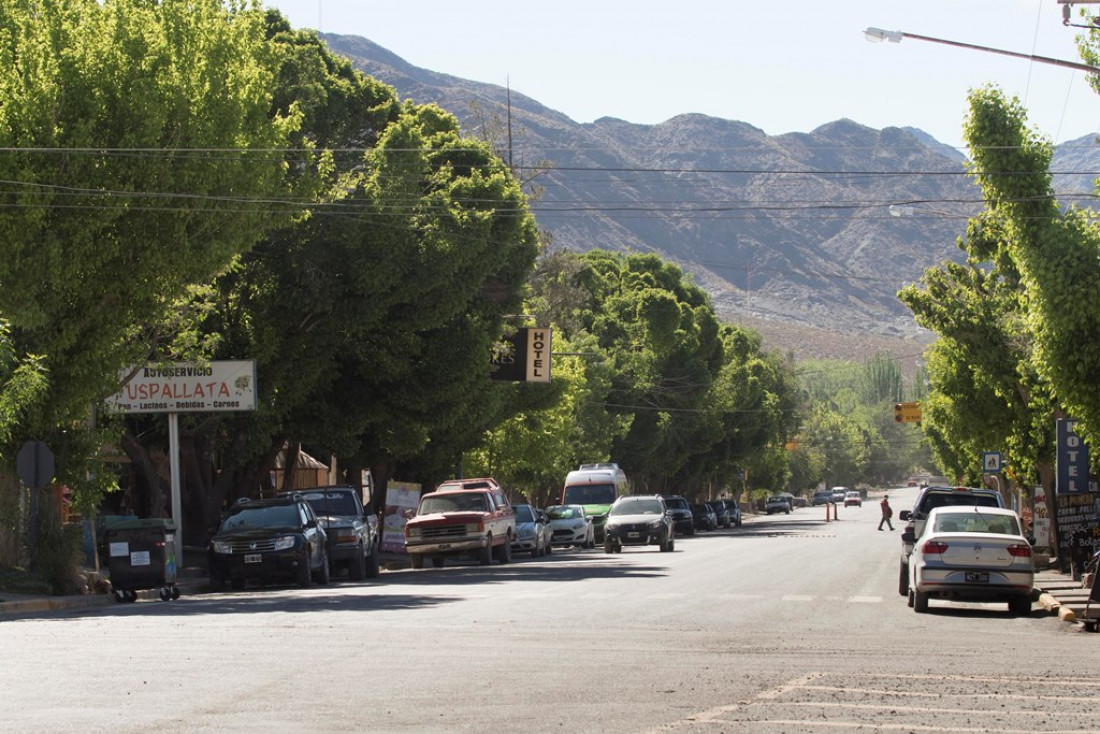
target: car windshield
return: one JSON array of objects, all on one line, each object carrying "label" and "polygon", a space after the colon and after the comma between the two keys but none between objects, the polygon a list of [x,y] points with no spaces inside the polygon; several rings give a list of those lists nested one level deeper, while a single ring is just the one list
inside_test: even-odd
[{"label": "car windshield", "polygon": [[766,501],[769,503],[784,503],[787,501],[783,498],[779,497],[771,497]]},{"label": "car windshield", "polygon": [[662,510],[661,503],[657,500],[646,500],[641,499],[637,500],[621,501],[612,506],[609,514],[613,516],[622,515],[658,515],[662,514]]},{"label": "car windshield", "polygon": [[551,520],[555,520],[578,519],[583,517],[583,510],[578,506],[557,506],[548,508],[547,513]]},{"label": "car windshield", "polygon": [[234,531],[264,528],[291,527],[300,527],[301,519],[297,505],[293,504],[253,507],[242,507],[234,511],[224,519],[220,529],[224,531]]},{"label": "car windshield", "polygon": [[612,504],[616,498],[616,489],[614,484],[586,484],[584,485],[573,485],[565,487],[564,500],[568,503],[585,505],[598,504]]},{"label": "car windshield", "polygon": [[666,498],[666,505],[671,508],[684,509],[688,508],[688,504],[686,500],[682,498]]},{"label": "car windshield", "polygon": [[531,523],[536,521],[531,506],[527,505],[517,505],[514,508],[516,522],[523,523]]},{"label": "car windshield", "polygon": [[938,514],[935,523],[934,532],[963,532],[1020,535],[1020,529],[1016,518],[1008,515],[985,515],[974,512],[967,513],[944,513]]},{"label": "car windshield", "polygon": [[347,516],[358,515],[361,511],[361,505],[351,492],[306,492],[301,495],[310,505],[317,515],[326,515]]},{"label": "car windshield", "polygon": [[936,493],[928,496],[924,504],[926,512],[938,507],[955,506],[976,506],[999,507],[996,496],[985,494],[959,493]]},{"label": "car windshield", "polygon": [[484,512],[488,509],[485,495],[480,492],[472,492],[468,493],[453,493],[438,495],[429,494],[422,499],[418,513],[422,515],[427,514],[470,511],[479,512]]}]

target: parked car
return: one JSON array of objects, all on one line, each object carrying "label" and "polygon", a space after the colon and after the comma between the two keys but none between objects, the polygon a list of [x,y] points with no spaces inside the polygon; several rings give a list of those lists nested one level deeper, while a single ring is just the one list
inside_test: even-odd
[{"label": "parked car", "polygon": [[725,503],[730,514],[732,524],[736,527],[741,527],[742,523],[742,512],[738,502],[735,500],[724,500]]},{"label": "parked car", "polygon": [[663,499],[672,518],[674,527],[675,533],[682,535],[694,536],[695,532],[694,518],[688,501],[683,497],[679,495],[664,495]]},{"label": "parked car", "polygon": [[818,490],[814,492],[811,502],[813,506],[816,506],[828,504],[832,502],[832,492],[829,490]]},{"label": "parked car", "polygon": [[796,508],[795,496],[793,494],[786,492],[781,492],[776,495],[787,499],[789,509],[792,511]]},{"label": "parked car", "polygon": [[862,497],[859,491],[854,490],[850,490],[845,493],[844,505],[845,507],[852,506],[862,506]]},{"label": "parked car", "polygon": [[709,531],[718,529],[717,518],[712,508],[708,505],[704,503],[694,503],[690,506],[693,518],[693,523],[696,530],[704,530]]},{"label": "parked car", "polygon": [[807,498],[800,495],[794,495],[791,501],[793,508],[798,508],[807,507],[811,504]]},{"label": "parked car", "polygon": [[765,504],[765,510],[768,515],[780,512],[787,514],[791,513],[790,505],[787,498],[776,495],[767,498]]},{"label": "parked car", "polygon": [[234,589],[243,589],[248,579],[264,583],[274,580],[295,580],[301,587],[309,587],[313,581],[325,585],[331,579],[326,534],[316,515],[299,492],[268,499],[239,501],[226,511],[208,546],[209,581],[212,588],[219,591],[229,581]]},{"label": "parked car", "polygon": [[832,487],[832,495],[831,502],[838,504],[842,504],[849,489],[849,488],[842,486]]},{"label": "parked car", "polygon": [[714,500],[706,503],[715,514],[718,527],[729,528],[733,525],[730,510],[725,500]]},{"label": "parked car", "polygon": [[927,613],[930,599],[983,602],[1007,602],[1011,614],[1030,614],[1034,584],[1032,540],[1023,536],[1016,513],[1010,509],[973,506],[943,506],[931,510],[920,535],[913,538],[914,546],[909,562],[909,604],[918,613]]},{"label": "parked car", "polygon": [[422,568],[425,559],[430,558],[434,567],[442,567],[447,557],[469,555],[481,565],[489,565],[494,557],[502,564],[511,563],[511,545],[516,533],[514,512],[499,484],[491,478],[450,480],[439,485],[436,491],[422,496],[416,514],[407,521],[404,529],[406,549],[413,569]]},{"label": "parked car", "polygon": [[512,545],[512,552],[527,552],[533,557],[540,557],[551,553],[551,540],[552,530],[546,517],[542,515],[542,511],[528,504],[517,504],[512,506],[515,514],[516,532]]},{"label": "parked car", "polygon": [[659,545],[661,553],[674,551],[674,524],[664,499],[658,495],[635,495],[621,497],[611,506],[605,527],[604,549],[607,554],[621,552],[623,545]]},{"label": "parked car", "polygon": [[551,544],[561,546],[577,546],[585,548],[595,548],[595,532],[593,520],[586,513],[582,505],[559,505],[548,507],[547,511],[551,533]]},{"label": "parked car", "polygon": [[899,570],[899,594],[905,597],[908,593],[910,577],[908,563],[913,547],[913,538],[921,536],[928,514],[935,508],[945,506],[970,506],[1003,507],[1003,501],[999,492],[993,489],[981,488],[934,486],[926,486],[920,490],[912,510],[901,510],[898,515],[900,521],[907,523],[902,534],[902,543]]},{"label": "parked car", "polygon": [[326,532],[328,558],[332,568],[340,567],[346,569],[351,580],[357,581],[378,576],[380,571],[378,522],[375,516],[364,509],[359,488],[351,486],[334,486],[304,489],[300,490],[301,497],[308,503]]}]

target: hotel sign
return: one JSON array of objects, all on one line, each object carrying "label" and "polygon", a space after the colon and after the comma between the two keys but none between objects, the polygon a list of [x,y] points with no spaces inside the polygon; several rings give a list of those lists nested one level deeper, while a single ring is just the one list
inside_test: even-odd
[{"label": "hotel sign", "polygon": [[203,364],[187,363],[155,364],[128,370],[124,375],[134,374],[120,390],[105,401],[108,411],[125,413],[159,413],[248,411],[256,409],[256,367],[254,359],[234,361],[215,361]]}]

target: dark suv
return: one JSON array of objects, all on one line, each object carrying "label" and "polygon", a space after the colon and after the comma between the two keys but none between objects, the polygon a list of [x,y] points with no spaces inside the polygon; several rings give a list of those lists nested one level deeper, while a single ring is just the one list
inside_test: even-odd
[{"label": "dark suv", "polygon": [[902,534],[902,545],[899,572],[899,594],[907,597],[909,589],[909,557],[913,549],[915,538],[922,534],[928,513],[936,507],[951,506],[967,506],[1004,507],[1003,501],[999,491],[987,488],[928,486],[921,489],[912,510],[904,510],[899,513],[899,520],[907,523]]},{"label": "dark suv", "polygon": [[677,495],[665,495],[663,498],[673,522],[674,529],[676,534],[695,536],[695,528],[694,517],[689,503],[683,496]]},{"label": "dark suv", "polygon": [[610,507],[605,526],[604,547],[607,554],[621,552],[623,545],[659,545],[661,552],[670,552],[674,550],[674,535],[673,522],[664,499],[658,495],[620,496]]},{"label": "dark suv", "polygon": [[223,589],[227,579],[235,589],[243,589],[248,578],[263,583],[272,580],[295,580],[301,587],[309,587],[314,580],[323,585],[329,582],[330,574],[325,532],[312,509],[298,492],[270,499],[239,501],[226,512],[208,547],[209,578],[211,587],[217,590]]}]

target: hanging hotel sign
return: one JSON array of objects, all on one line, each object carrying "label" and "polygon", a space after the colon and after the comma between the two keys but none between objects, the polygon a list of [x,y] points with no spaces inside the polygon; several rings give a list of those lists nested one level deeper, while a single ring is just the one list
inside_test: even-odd
[{"label": "hanging hotel sign", "polygon": [[504,381],[535,382],[551,382],[550,358],[551,354],[552,330],[548,328],[518,328],[514,335],[503,342],[503,349],[492,355],[491,359],[492,365],[491,379]]},{"label": "hanging hotel sign", "polygon": [[153,364],[127,370],[126,375],[133,374],[120,390],[105,401],[108,410],[125,413],[157,413],[247,411],[256,409],[256,364],[254,360],[214,361],[202,364],[190,363]]}]

